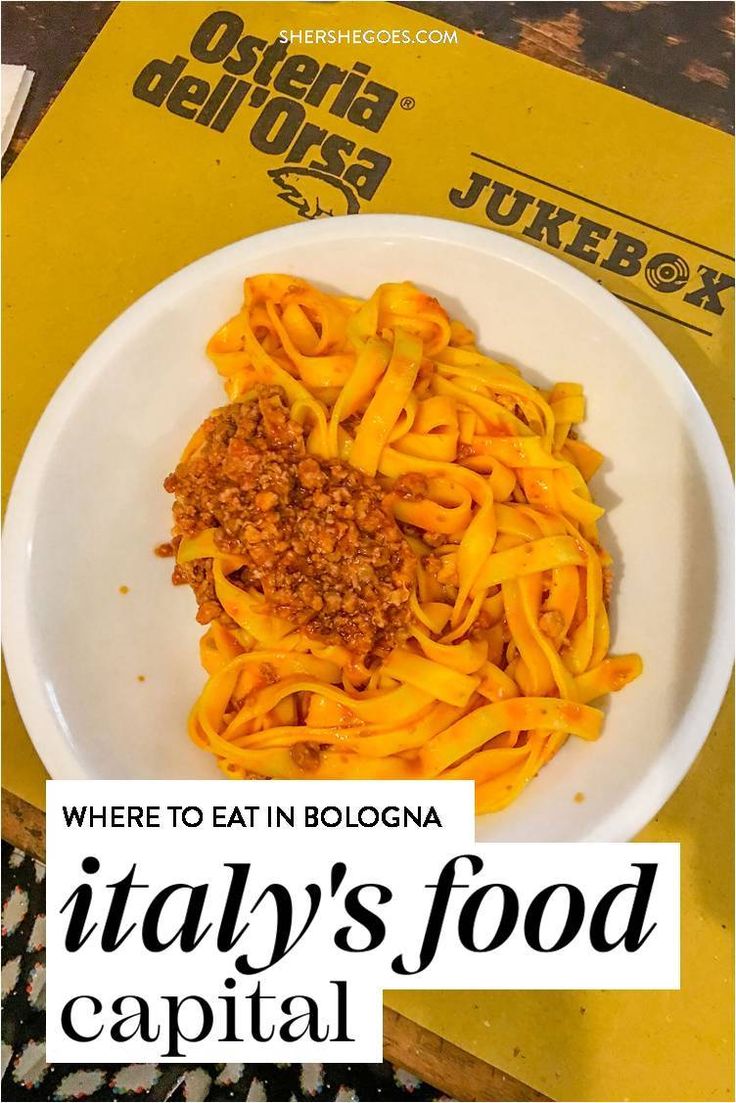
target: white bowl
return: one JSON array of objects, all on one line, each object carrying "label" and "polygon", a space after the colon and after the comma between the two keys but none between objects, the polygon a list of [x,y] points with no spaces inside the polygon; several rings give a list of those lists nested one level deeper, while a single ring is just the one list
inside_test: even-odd
[{"label": "white bowl", "polygon": [[170,498],[160,487],[193,429],[223,398],[222,384],[203,353],[207,338],[241,303],[243,276],[265,271],[297,273],[330,289],[365,295],[381,282],[409,279],[429,290],[478,332],[480,348],[520,366],[532,382],[580,381],[589,400],[584,436],[608,458],[594,482],[595,497],[609,509],[601,534],[614,556],[613,652],[640,651],[646,664],[643,677],[610,700],[602,739],[593,745],[572,739],[509,810],[479,820],[478,838],[504,841],[625,840],[645,825],[677,787],[707,736],[727,685],[732,659],[732,484],[727,462],[714,427],[687,376],[648,328],[613,296],[563,262],[507,236],[439,219],[380,215],[337,218],[283,228],[246,239],[199,260],[149,292],[100,335],[60,386],[36,428],[15,481],[5,528],[5,651],[17,703],[37,750],[54,778],[208,778],[221,776],[210,756],[191,744],[184,729],[187,712],[203,683],[192,593],[169,584],[171,562],[155,558],[152,548],[170,533]]}]

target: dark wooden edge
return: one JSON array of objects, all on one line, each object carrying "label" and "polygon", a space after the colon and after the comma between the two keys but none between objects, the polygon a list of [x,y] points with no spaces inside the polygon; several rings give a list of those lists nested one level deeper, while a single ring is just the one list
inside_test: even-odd
[{"label": "dark wooden edge", "polygon": [[[550,1099],[503,1071],[481,1060],[389,1008],[384,1008],[384,1057],[448,1094],[454,1100],[494,1103],[535,1103]],[[40,107],[28,103],[24,113],[27,126],[20,125],[3,162],[4,171],[15,157],[47,107],[116,5],[112,3],[70,4],[89,18],[90,27],[83,27],[76,37],[75,49],[68,47],[61,62],[67,71],[53,75],[51,93],[46,89],[34,97],[43,101]],[[2,789],[2,838],[45,862],[45,816],[42,811],[7,790]],[[540,49],[534,38],[514,45],[521,51],[574,72],[581,70],[576,40],[571,54],[565,26],[546,25]],[[446,13],[434,11],[435,16],[462,27],[462,22],[448,17]],[[602,80],[602,74],[585,68],[586,75]],[[703,120],[726,129],[721,118]],[[713,80],[712,75],[691,76],[689,80]],[[677,103],[674,109],[686,114],[685,105]],[[44,8],[53,12],[53,5],[39,4],[38,9]],[[24,4],[7,4],[24,11]],[[602,6],[613,9],[618,5],[608,4]],[[420,7],[407,1],[406,7]],[[489,33],[489,38],[504,41]],[[565,5],[549,5],[560,9]],[[513,9],[515,5],[502,6]]]},{"label": "dark wooden edge", "polygon": [[2,788],[2,838],[40,860],[45,862],[46,842],[46,828],[45,815],[42,811],[11,792]]},{"label": "dark wooden edge", "polygon": [[384,1058],[398,1065],[446,1093],[453,1100],[492,1103],[549,1103],[549,1098],[512,1076],[478,1058],[390,1008],[384,1006]]}]

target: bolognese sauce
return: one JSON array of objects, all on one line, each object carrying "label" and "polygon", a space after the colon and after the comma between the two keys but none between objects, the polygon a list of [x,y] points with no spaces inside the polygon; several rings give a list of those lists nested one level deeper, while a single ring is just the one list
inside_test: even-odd
[{"label": "bolognese sauce", "polygon": [[[307,453],[307,429],[292,418],[282,389],[262,385],[246,398],[215,411],[202,425],[202,444],[165,479],[164,488],[175,496],[173,545],[212,527],[217,548],[246,561],[228,580],[241,588],[256,587],[265,597],[269,611],[303,628],[312,638],[344,645],[355,654],[369,659],[383,657],[408,636],[409,599],[416,571],[416,558],[387,506],[388,492],[377,479],[338,462],[321,460]],[[191,585],[199,605],[197,619],[204,624],[224,615],[213,585],[212,559],[197,559],[174,567],[173,583]]]}]

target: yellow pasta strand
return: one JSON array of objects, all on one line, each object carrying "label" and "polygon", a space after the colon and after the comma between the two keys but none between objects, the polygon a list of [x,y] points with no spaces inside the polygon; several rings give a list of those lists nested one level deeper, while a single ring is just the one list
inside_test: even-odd
[{"label": "yellow pasta strand", "polygon": [[[400,642],[375,657],[358,653],[343,639],[312,636],[308,622],[292,623],[272,609],[242,547],[222,538],[216,525],[193,531],[174,528],[177,571],[199,570],[198,578],[220,611],[202,637],[199,655],[209,678],[190,715],[189,732],[196,744],[214,755],[227,777],[332,778],[463,778],[475,780],[477,814],[501,810],[514,800],[571,736],[594,742],[601,734],[603,713],[589,703],[620,690],[643,672],[639,655],[608,656],[611,559],[599,544],[597,525],[603,513],[589,485],[604,457],[576,433],[586,414],[581,384],[563,380],[544,392],[527,382],[517,368],[479,353],[469,328],[450,318],[440,303],[408,281],[380,285],[368,300],[325,293],[297,276],[266,273],[245,279],[243,308],[214,334],[206,347],[232,402],[255,402],[261,383],[282,388],[290,419],[303,431],[306,453],[322,464],[349,464],[381,487],[385,505],[414,554],[416,566]],[[207,422],[192,434],[180,463],[207,465]]]}]

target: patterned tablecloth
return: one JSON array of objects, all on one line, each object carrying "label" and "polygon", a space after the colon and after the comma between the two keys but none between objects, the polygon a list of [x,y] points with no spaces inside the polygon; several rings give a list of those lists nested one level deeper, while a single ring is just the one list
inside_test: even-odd
[{"label": "patterned tablecloth", "polygon": [[416,1101],[448,1099],[427,1084],[386,1062],[378,1065],[266,1064],[221,1064],[190,1066],[163,1064],[56,1066],[45,1063],[45,866],[20,850],[2,842],[2,1099],[6,1101],[93,1100],[127,1099],[197,1103],[241,1100],[256,1103],[267,1101]]},{"label": "patterned tablecloth", "polygon": [[[425,1100],[442,1098],[436,1090],[386,1063],[372,1066],[316,1065],[152,1065],[57,1067],[45,1064],[44,867],[22,852],[3,843],[3,952],[2,1097],[6,1100],[102,1100],[135,1098],[142,1100]],[[444,19],[482,39],[499,44],[728,132],[733,130],[733,6],[729,3],[570,3],[406,3],[402,6]],[[113,10],[115,3],[7,3],[3,3],[3,61],[29,65],[37,77],[2,167],[6,171]],[[690,955],[689,985],[702,970],[696,948],[706,945],[709,928],[719,936],[731,903],[716,898],[716,868],[709,856],[723,857],[702,843],[708,838],[706,818],[687,814],[682,800],[665,815],[665,827],[689,832],[686,842],[699,878],[690,903],[690,926],[684,930]],[[586,1030],[575,1031],[577,1046],[567,1064],[577,1069],[595,1037],[602,1052],[612,1052],[611,1026],[630,1022],[622,1010],[616,1020],[609,1009],[587,1009]],[[711,792],[716,760],[710,757],[696,778],[690,778],[691,807],[704,807],[700,794]],[[720,402],[710,359],[702,355],[696,381],[714,409]],[[438,1019],[456,1026],[462,993],[454,993],[452,1001],[435,1002],[430,1029],[440,1030]],[[526,1056],[515,1044],[509,1069],[529,1081],[532,1076],[511,1063]],[[668,1018],[650,1020],[676,1038]],[[540,1022],[548,1005],[542,998],[536,1011]],[[538,1058],[543,1072],[550,1064],[549,1052]],[[693,1026],[693,1037],[704,1034],[702,1021]],[[498,1022],[510,1021],[504,1006]],[[645,1048],[646,1062],[652,1063],[651,1050]],[[642,998],[629,1002],[643,1007]]]}]

